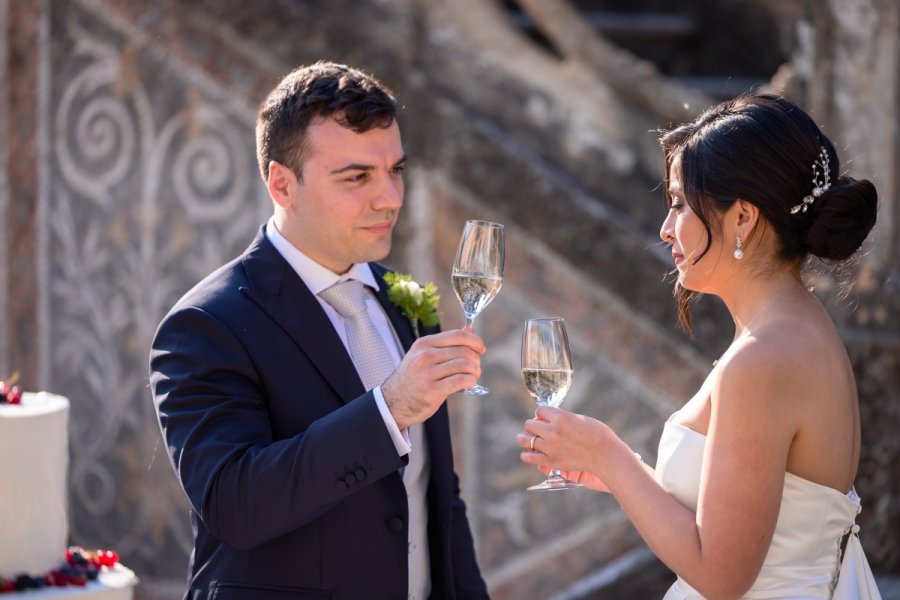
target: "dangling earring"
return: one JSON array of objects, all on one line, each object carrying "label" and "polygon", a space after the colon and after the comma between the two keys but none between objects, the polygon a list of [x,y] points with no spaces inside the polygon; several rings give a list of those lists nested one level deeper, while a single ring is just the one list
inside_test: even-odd
[{"label": "dangling earring", "polygon": [[736,239],[736,247],[733,253],[734,258],[738,260],[742,259],[744,255],[743,248],[742,238],[738,235]]}]

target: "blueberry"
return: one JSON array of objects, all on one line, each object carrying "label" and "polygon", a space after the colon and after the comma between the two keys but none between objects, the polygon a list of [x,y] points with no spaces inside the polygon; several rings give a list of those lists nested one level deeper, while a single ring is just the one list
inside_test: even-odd
[{"label": "blueberry", "polygon": [[26,574],[20,574],[16,576],[14,584],[16,591],[23,591],[30,588],[31,584],[31,577]]}]

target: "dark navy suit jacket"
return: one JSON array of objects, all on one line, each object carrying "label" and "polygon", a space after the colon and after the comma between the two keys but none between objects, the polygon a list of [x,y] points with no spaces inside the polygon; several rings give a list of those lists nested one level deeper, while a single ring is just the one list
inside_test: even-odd
[{"label": "dark navy suit jacket", "polygon": [[[290,600],[330,598],[336,600],[401,600],[407,598],[407,497],[398,469],[404,466],[385,427],[371,392],[366,393],[346,350],[316,298],[261,231],[245,253],[204,279],[180,300],[159,325],[150,356],[152,390],[171,461],[190,502],[195,548],[190,560],[187,598],[217,600]],[[453,465],[446,405],[425,423],[431,472],[427,498],[433,599],[488,598],[476,561],[471,536]],[[406,350],[414,340],[409,322],[387,299],[384,285],[377,295]],[[386,269],[372,263],[377,279]]]}]

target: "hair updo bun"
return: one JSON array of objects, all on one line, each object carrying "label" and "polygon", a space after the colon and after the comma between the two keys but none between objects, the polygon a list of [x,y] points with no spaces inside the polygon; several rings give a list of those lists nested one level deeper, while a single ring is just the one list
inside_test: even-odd
[{"label": "hair updo bun", "polygon": [[838,178],[826,192],[812,206],[807,217],[809,225],[806,231],[805,243],[809,253],[825,260],[842,261],[852,256],[861,246],[876,222],[877,210],[877,193],[873,184],[867,180],[858,181],[850,177],[844,176]]},{"label": "hair updo bun", "polygon": [[[669,189],[672,166],[679,160],[681,185],[685,201],[706,231],[706,246],[693,261],[699,260],[712,246],[720,218],[739,200],[755,205],[764,222],[776,235],[775,257],[782,268],[796,269],[811,254],[825,260],[839,262],[850,258],[860,247],[876,223],[877,191],[871,182],[838,175],[841,171],[840,161],[833,144],[824,134],[809,114],[784,97],[751,92],[711,107],[693,121],[663,133],[660,139],[665,158],[665,186],[667,203],[672,204]],[[681,287],[676,285],[680,323],[690,332],[690,303],[695,293]]]}]

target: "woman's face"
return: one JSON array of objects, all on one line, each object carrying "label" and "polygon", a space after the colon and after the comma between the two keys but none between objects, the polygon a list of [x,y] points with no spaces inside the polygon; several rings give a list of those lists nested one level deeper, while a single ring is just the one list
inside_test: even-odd
[{"label": "woman's face", "polygon": [[670,167],[668,193],[670,208],[660,230],[660,236],[663,241],[671,245],[674,263],[677,270],[679,283],[688,290],[701,292],[708,291],[710,280],[722,250],[721,244],[713,243],[705,254],[708,236],[703,222],[687,203],[682,182],[681,169],[681,159],[676,157]]}]

